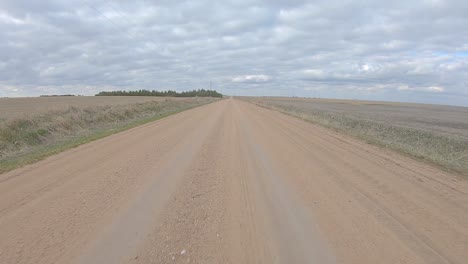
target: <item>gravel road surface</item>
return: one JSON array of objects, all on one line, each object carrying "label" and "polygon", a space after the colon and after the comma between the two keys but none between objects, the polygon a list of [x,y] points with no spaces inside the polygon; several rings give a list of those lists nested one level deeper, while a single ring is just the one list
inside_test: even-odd
[{"label": "gravel road surface", "polygon": [[234,99],[227,99],[180,113],[64,152],[37,163],[0,175],[0,263],[324,263],[459,263],[468,263],[468,180],[430,166],[286,115]]}]

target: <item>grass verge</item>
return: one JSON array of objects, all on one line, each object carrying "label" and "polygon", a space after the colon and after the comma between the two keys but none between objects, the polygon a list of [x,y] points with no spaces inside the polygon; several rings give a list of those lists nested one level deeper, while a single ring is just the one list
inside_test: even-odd
[{"label": "grass verge", "polygon": [[218,99],[205,98],[203,99],[190,99],[182,101],[165,100],[160,102],[149,102],[124,105],[79,108],[73,107],[59,111],[51,111],[43,114],[0,122],[0,174],[38,161],[52,155],[77,146],[147,123],[155,121],[174,114],[216,101]]},{"label": "grass verge", "polygon": [[360,139],[368,143],[395,150],[406,155],[435,165],[447,171],[457,173],[468,176],[468,141],[462,137],[435,134],[430,131],[406,127],[384,122],[359,118],[342,113],[329,112],[325,111],[305,109],[289,105],[287,106],[264,100],[263,101],[249,100],[248,101],[257,105],[279,111],[286,114],[329,128],[341,133],[350,135]]}]

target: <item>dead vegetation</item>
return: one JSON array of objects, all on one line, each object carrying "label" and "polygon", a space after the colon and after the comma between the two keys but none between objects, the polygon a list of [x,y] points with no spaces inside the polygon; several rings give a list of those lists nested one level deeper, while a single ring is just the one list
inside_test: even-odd
[{"label": "dead vegetation", "polygon": [[0,173],[24,164],[32,162],[54,153],[116,132],[178,112],[217,100],[210,98],[192,98],[182,100],[168,99],[129,104],[92,106],[84,107],[71,106],[67,108],[46,111],[39,114],[31,114],[0,121]]},{"label": "dead vegetation", "polygon": [[[366,108],[366,104],[343,100],[316,100],[281,98],[243,98],[261,106],[268,107],[335,130],[347,134],[357,137],[367,142],[381,146],[390,148],[419,159],[431,162],[444,168],[464,174],[468,174],[468,134],[468,130],[465,123],[466,113],[464,108],[453,108],[444,106],[438,106],[392,103],[382,103],[374,102],[371,108]],[[443,116],[438,120],[428,112],[435,110],[439,112],[447,111],[450,108],[450,113]],[[417,110],[414,114],[413,108]]]}]

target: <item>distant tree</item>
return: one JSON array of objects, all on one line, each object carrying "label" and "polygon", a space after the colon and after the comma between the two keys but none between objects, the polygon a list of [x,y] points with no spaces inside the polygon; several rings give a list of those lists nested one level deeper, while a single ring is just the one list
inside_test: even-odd
[{"label": "distant tree", "polygon": [[222,94],[221,94],[214,90],[207,90],[201,89],[189,91],[178,92],[170,90],[165,91],[161,91],[151,90],[144,90],[132,91],[103,91],[95,95],[98,96],[148,96],[171,97],[217,97],[222,98]]}]

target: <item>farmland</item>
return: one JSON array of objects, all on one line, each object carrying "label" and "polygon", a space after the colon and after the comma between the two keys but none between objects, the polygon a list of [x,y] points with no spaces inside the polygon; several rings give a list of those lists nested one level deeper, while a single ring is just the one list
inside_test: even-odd
[{"label": "farmland", "polygon": [[117,132],[185,110],[215,101],[217,99],[207,98],[170,98],[148,97],[42,97],[38,98],[0,98],[0,173],[31,162],[39,160],[47,156],[98,138]]},{"label": "farmland", "polygon": [[267,97],[261,98],[247,97],[243,99],[265,107],[272,108],[320,125],[357,137],[368,142],[393,149],[409,155],[441,166],[447,169],[467,174],[468,170],[468,108],[464,107],[394,102],[361,101],[357,100],[317,99],[293,98]]},{"label": "farmland", "polygon": [[159,102],[167,100],[176,101],[183,101],[188,102],[194,100],[190,98],[167,98],[148,96],[59,96],[57,97],[44,97],[0,98],[0,121],[22,117],[27,117],[39,114],[44,114],[56,111],[61,111],[66,110],[71,107],[84,108],[102,106],[107,106],[126,105],[138,103],[153,102]]},{"label": "farmland", "polygon": [[302,0],[246,1],[132,1],[0,0],[0,220],[0,264],[468,264],[468,1],[425,0],[421,1],[306,1]]},{"label": "farmland", "polygon": [[[0,263],[331,263],[465,263],[467,258],[468,181],[460,176],[389,150],[366,143],[352,136],[276,111],[237,99],[226,99],[197,107],[68,150],[28,166],[0,174]],[[72,109],[62,114],[68,122],[52,124],[73,128],[72,124],[93,124],[94,118],[103,118],[108,125],[133,112],[140,113],[154,104],[165,109],[174,106],[180,110],[180,101],[148,102],[127,107],[122,105]],[[337,109],[339,105],[325,107]]]}]

